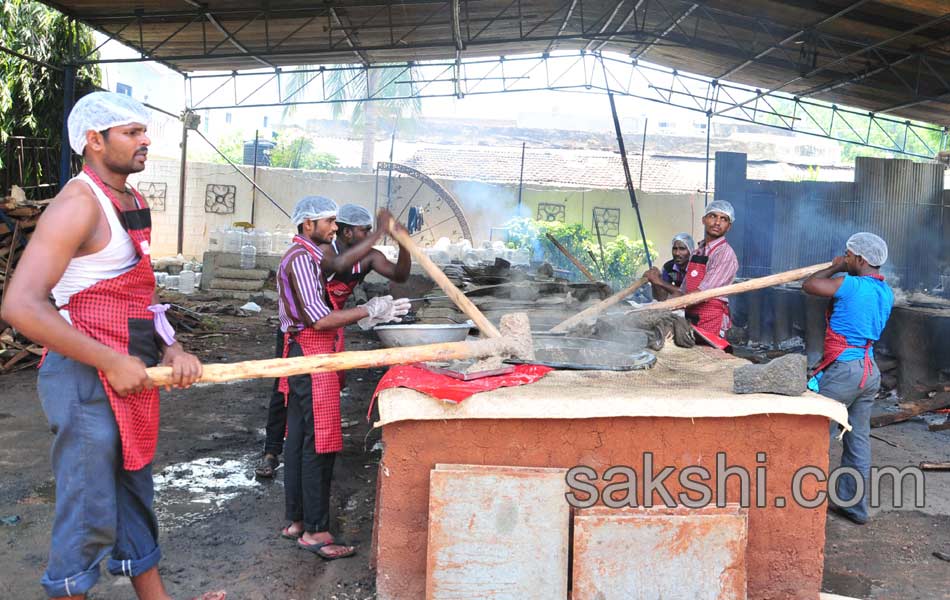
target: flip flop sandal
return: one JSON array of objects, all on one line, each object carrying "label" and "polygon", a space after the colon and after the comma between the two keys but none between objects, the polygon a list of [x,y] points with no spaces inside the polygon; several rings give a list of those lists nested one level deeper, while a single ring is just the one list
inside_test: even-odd
[{"label": "flip flop sandal", "polygon": [[324,560],[328,561],[350,557],[356,554],[356,548],[353,547],[347,552],[335,555],[328,555],[320,550],[327,546],[348,546],[350,545],[338,540],[325,543],[306,544],[301,541],[303,540],[298,540],[297,544],[299,548],[306,550],[315,554]]},{"label": "flip flop sandal", "polygon": [[276,470],[280,463],[278,458],[273,456],[266,456],[262,458],[260,465],[255,470],[256,477],[263,478],[274,478]]},{"label": "flip flop sandal", "polygon": [[284,539],[294,540],[298,540],[303,536],[303,532],[298,533],[294,534],[289,533],[290,526],[283,528],[280,535]]}]

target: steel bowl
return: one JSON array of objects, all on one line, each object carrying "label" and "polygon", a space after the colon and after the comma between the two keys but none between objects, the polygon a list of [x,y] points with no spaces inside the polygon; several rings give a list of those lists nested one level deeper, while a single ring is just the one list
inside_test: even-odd
[{"label": "steel bowl", "polygon": [[375,327],[374,330],[382,343],[387,347],[401,347],[450,342],[457,342],[465,340],[470,329],[474,327],[474,323],[469,321],[459,324],[404,324],[382,325]]}]

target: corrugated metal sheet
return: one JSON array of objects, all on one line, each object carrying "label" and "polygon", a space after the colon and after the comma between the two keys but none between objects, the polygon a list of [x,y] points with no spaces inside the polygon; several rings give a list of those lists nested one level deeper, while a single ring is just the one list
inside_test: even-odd
[{"label": "corrugated metal sheet", "polygon": [[741,263],[739,277],[757,277],[825,261],[844,252],[845,241],[855,231],[870,231],[880,235],[888,242],[890,258],[884,270],[892,283],[908,290],[930,289],[939,282],[939,269],[935,269],[934,260],[950,261],[947,238],[950,233],[950,193],[943,192],[944,170],[941,164],[861,157],[856,160],[856,183],[826,182],[746,181],[741,195],[730,189],[728,194],[735,198],[738,222],[729,235]]},{"label": "corrugated metal sheet", "polygon": [[855,194],[859,204],[859,219],[866,229],[879,234],[889,243],[889,260],[884,270],[898,286],[907,289],[933,288],[939,279],[932,260],[921,260],[925,257],[933,257],[942,240],[942,210],[943,166],[935,163],[915,163],[909,160],[894,160],[859,157],[856,161],[856,175]]}]

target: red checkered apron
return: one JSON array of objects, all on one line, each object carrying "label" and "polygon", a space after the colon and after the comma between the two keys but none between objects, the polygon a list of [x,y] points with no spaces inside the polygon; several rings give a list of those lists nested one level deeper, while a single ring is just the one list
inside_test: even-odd
[{"label": "red checkered apron", "polygon": [[[344,282],[334,279],[326,282],[327,294],[332,310],[341,310],[344,306],[348,298],[359,283],[359,279],[348,282]],[[344,328],[340,327],[335,331],[334,352],[342,352],[345,348],[345,337]],[[341,389],[345,387],[346,371],[339,371],[337,374],[339,381],[339,385]]]},{"label": "red checkered apron", "polygon": [[[333,372],[310,373],[311,383],[312,405],[314,420],[315,452],[319,454],[342,451],[342,431],[340,409],[340,380],[337,373]],[[337,344],[337,330],[318,331],[311,328],[306,328],[299,332],[288,332],[284,334],[284,344],[283,357],[287,358],[291,341],[296,341],[300,346],[305,356],[335,353]],[[279,380],[278,388],[285,396],[285,404],[289,394],[289,380],[285,377]],[[301,244],[311,256],[312,260],[319,266],[320,259],[308,244]]]},{"label": "red checkered apron", "polygon": [[[864,346],[853,346],[849,345],[846,338],[832,329],[830,322],[835,300],[831,300],[826,311],[826,328],[822,359],[814,369],[812,375],[819,373],[835,362],[846,349],[864,349],[864,371],[859,388],[863,388],[873,369],[870,352],[873,341],[869,339]],[[878,274],[866,275],[884,282],[884,277]]]},{"label": "red checkered apron", "polygon": [[[151,303],[155,289],[155,281],[149,257],[150,229],[150,213],[145,201],[137,191],[133,190],[139,209],[124,211],[116,198],[88,166],[83,170],[111,201],[133,242],[140,260],[131,270],[113,279],[103,280],[71,297],[65,307],[75,328],[118,352],[138,356],[149,366],[157,365],[159,353],[154,337],[153,314],[146,309]],[[121,397],[112,388],[103,373],[98,372],[114,413],[120,434],[124,469],[131,471],[139,470],[152,462],[157,442],[159,423],[159,394],[156,388]]]},{"label": "red checkered apron", "polygon": [[[727,302],[714,298],[686,308],[685,312],[695,331],[709,343],[722,350],[727,350],[731,346],[724,338],[725,332],[731,325],[729,306]],[[706,274],[707,264],[710,256],[721,247],[727,243],[724,237],[708,245],[702,250],[702,254],[698,253],[692,255],[686,269],[685,292],[689,293],[697,291]]]}]

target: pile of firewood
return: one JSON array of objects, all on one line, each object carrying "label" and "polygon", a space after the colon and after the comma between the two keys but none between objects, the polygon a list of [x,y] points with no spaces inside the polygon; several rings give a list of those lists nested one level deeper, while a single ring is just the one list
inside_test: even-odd
[{"label": "pile of firewood", "polygon": [[5,198],[0,207],[0,297],[2,297],[2,292],[35,228],[41,214],[50,200],[34,201],[27,201],[19,188],[14,186],[13,193]]},{"label": "pile of firewood", "polygon": [[42,355],[43,348],[18,335],[13,329],[8,327],[0,333],[0,375],[28,368],[37,365]]},{"label": "pile of firewood", "polygon": [[[34,230],[39,218],[49,201],[27,201],[19,188],[14,187],[10,196],[5,197],[0,205],[0,300],[2,300],[6,283],[10,278],[22,253]],[[42,349],[21,336],[4,323],[0,322],[0,374],[27,368],[34,365],[39,361]]]}]

